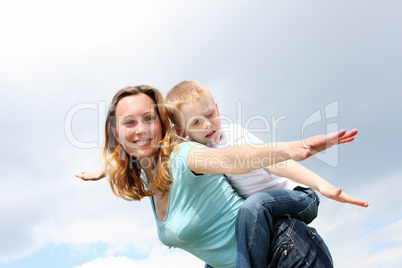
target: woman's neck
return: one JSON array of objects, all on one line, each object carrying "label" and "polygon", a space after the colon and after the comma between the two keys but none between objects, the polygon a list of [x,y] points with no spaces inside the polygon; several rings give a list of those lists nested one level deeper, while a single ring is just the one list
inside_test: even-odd
[{"label": "woman's neck", "polygon": [[145,174],[147,178],[148,182],[152,183],[154,181],[155,165],[156,167],[155,160],[146,159],[145,161],[139,161],[141,167]]},{"label": "woman's neck", "polygon": [[147,169],[143,169],[144,172],[147,178],[147,180],[150,184],[151,183],[154,181],[154,170],[149,168]]}]

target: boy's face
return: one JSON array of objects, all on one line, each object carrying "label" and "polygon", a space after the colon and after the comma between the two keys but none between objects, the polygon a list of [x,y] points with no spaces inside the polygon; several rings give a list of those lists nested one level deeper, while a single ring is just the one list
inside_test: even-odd
[{"label": "boy's face", "polygon": [[184,119],[180,127],[184,132],[185,136],[188,135],[192,140],[207,146],[211,146],[216,144],[219,140],[221,136],[221,126],[217,104],[212,101],[209,97],[205,96],[201,96],[200,98],[191,102],[187,103],[181,105],[180,110],[183,113]]}]

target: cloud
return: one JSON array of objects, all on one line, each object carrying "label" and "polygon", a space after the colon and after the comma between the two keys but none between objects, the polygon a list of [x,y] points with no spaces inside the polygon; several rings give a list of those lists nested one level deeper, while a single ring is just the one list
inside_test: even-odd
[{"label": "cloud", "polygon": [[29,226],[37,224],[38,219],[26,214],[12,215],[6,213],[2,213],[4,219],[8,219],[0,221],[0,235],[1,239],[0,246],[0,261],[7,261],[28,256],[32,254],[39,248],[43,245],[42,241],[35,239],[34,234]]},{"label": "cloud", "polygon": [[42,236],[46,234],[46,242],[58,244],[62,243],[74,245],[94,245],[98,243],[103,243],[107,245],[105,255],[112,255],[120,252],[125,251],[129,248],[140,253],[149,252],[155,245],[159,243],[156,233],[156,227],[154,223],[150,223],[146,220],[137,217],[127,216],[109,217],[98,219],[76,220],[64,225],[55,226],[54,222],[50,222],[37,227],[35,231]]},{"label": "cloud", "polygon": [[323,198],[320,206],[318,218],[312,224],[323,237],[327,244],[331,252],[336,267],[366,267],[370,268],[383,267],[397,267],[402,260],[402,236],[399,230],[402,230],[402,207],[394,204],[402,204],[402,197],[397,189],[401,189],[402,185],[402,174],[399,173],[392,176],[364,184],[357,188],[350,194],[368,201],[370,206],[367,208],[362,208],[350,205],[336,203]]},{"label": "cloud", "polygon": [[190,267],[203,267],[204,263],[198,259],[191,255],[183,251],[175,249],[169,249],[166,247],[155,247],[150,251],[149,256],[145,259],[135,260],[124,256],[118,257],[111,256],[104,258],[99,258],[76,267],[77,268],[107,268],[111,267],[120,268],[129,268],[133,267],[140,268],[158,268],[162,266],[165,268],[170,268],[181,267],[185,268]]},{"label": "cloud", "polygon": [[[104,242],[108,245],[108,254],[118,252],[127,247],[140,251],[148,251],[157,240],[155,223],[149,202],[146,198],[143,202],[129,202],[121,200],[113,195],[106,181],[94,182],[84,182],[75,177],[72,170],[55,169],[50,171],[55,175],[52,179],[35,179],[39,174],[34,174],[32,179],[27,172],[19,172],[18,176],[9,174],[7,176],[14,179],[0,181],[0,204],[9,204],[0,208],[0,212],[7,221],[0,222],[0,252],[0,260],[9,260],[26,257],[34,253],[46,244],[69,244],[73,246],[88,245]],[[81,168],[79,163],[84,166],[91,166],[92,160],[85,160],[78,155],[75,161],[70,161],[71,167]]]}]

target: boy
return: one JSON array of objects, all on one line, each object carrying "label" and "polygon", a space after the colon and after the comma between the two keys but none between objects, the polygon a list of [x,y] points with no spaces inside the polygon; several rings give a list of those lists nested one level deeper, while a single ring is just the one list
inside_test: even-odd
[{"label": "boy", "polygon": [[[221,126],[218,107],[212,96],[206,87],[195,81],[183,81],[176,85],[167,93],[166,100],[168,107],[169,116],[177,133],[181,136],[205,145],[216,148],[223,148],[234,145],[244,143],[258,144],[263,142],[238,125]],[[226,174],[229,181],[241,197],[246,198],[256,193],[274,189],[285,189],[292,190],[296,188],[300,190],[305,185],[318,191],[325,196],[340,202],[354,204],[364,207],[368,206],[367,202],[351,197],[342,192],[340,188],[335,187],[316,174],[295,161],[289,160],[280,165],[267,167],[266,170],[256,170],[243,175],[236,175]]]}]

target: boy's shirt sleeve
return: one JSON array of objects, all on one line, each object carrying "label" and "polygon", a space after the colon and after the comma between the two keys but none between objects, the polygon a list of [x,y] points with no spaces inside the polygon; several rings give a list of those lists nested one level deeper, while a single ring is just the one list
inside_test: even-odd
[{"label": "boy's shirt sleeve", "polygon": [[259,144],[264,143],[264,142],[253,134],[251,133],[240,125],[234,124],[233,127],[232,133],[233,133],[235,140],[234,139],[234,144]]}]

